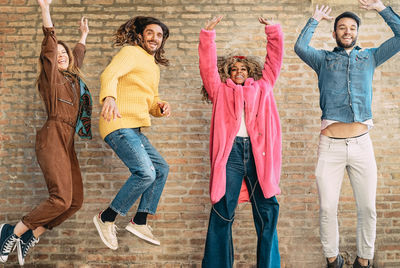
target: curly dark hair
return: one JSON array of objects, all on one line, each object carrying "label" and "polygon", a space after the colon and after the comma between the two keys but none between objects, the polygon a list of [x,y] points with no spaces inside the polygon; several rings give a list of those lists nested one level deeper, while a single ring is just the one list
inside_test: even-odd
[{"label": "curly dark hair", "polygon": [[162,29],[163,33],[163,37],[162,42],[160,48],[156,51],[154,55],[156,63],[166,66],[170,65],[169,64],[169,60],[165,58],[164,54],[165,52],[164,47],[165,43],[169,36],[169,30],[167,26],[159,20],[155,18],[151,17],[141,16],[137,16],[130,19],[119,27],[119,28],[114,34],[114,41],[113,45],[118,46],[122,46],[126,44],[133,45],[138,45],[146,50],[142,40],[139,35],[143,35],[143,31],[145,30],[146,26],[151,24],[155,24],[159,25]]},{"label": "curly dark hair", "polygon": [[[262,76],[262,66],[259,62],[256,57],[229,56],[227,57],[218,57],[217,62],[218,71],[222,82],[224,83],[230,77],[230,73],[232,68],[235,63],[239,62],[243,63],[246,67],[248,72],[248,77],[258,81]],[[211,103],[208,94],[203,84],[201,91],[202,96],[202,100]]]}]

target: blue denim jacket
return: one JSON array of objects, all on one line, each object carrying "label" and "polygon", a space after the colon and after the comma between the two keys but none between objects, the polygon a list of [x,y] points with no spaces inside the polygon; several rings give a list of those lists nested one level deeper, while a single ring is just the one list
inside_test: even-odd
[{"label": "blue denim jacket", "polygon": [[393,31],[395,36],[386,41],[377,48],[362,49],[356,45],[349,55],[342,47],[336,47],[333,51],[319,50],[309,46],[310,41],[319,22],[314,19],[310,18],[301,33],[295,45],[295,52],[304,62],[314,69],[318,76],[318,83],[320,94],[320,107],[322,111],[322,115],[321,119],[326,119],[338,121],[346,123],[355,122],[362,122],[372,118],[371,106],[372,98],[372,81],[375,68],[383,63],[397,53],[400,49],[400,18],[389,6],[379,13]]}]

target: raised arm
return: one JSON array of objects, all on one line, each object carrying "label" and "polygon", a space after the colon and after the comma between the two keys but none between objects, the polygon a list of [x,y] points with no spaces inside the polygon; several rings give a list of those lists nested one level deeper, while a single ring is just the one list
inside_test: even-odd
[{"label": "raised arm", "polygon": [[386,7],[380,0],[359,0],[361,8],[369,10],[374,10],[380,14],[391,29],[393,30],[394,36],[386,41],[377,48],[372,49],[373,54],[375,59],[376,67],[383,63],[394,55],[400,51],[400,17],[390,7]]},{"label": "raised arm", "polygon": [[265,32],[267,36],[267,54],[265,60],[264,67],[262,73],[262,79],[268,83],[273,86],[280,73],[283,57],[283,35],[281,27],[279,24],[274,24],[270,21],[266,19],[260,17],[259,20],[260,23],[265,25]]},{"label": "raised arm", "polygon": [[83,16],[80,21],[79,29],[81,33],[81,36],[79,42],[80,43],[84,45],[86,45],[86,41],[89,31],[88,20],[87,18]]},{"label": "raised arm", "polygon": [[39,4],[41,8],[42,16],[43,26],[47,28],[53,27],[53,25],[50,14],[50,5],[52,1],[53,0],[38,0],[38,4]]},{"label": "raised arm", "polygon": [[73,51],[74,56],[75,60],[75,65],[80,68],[82,66],[85,53],[86,40],[89,32],[88,20],[86,17],[82,17],[80,21],[79,30],[81,34],[80,37],[79,41],[75,47]]},{"label": "raised arm", "polygon": [[322,5],[320,9],[316,4],[316,8],[312,18],[310,18],[300,34],[295,45],[294,49],[297,55],[308,65],[312,68],[319,74],[320,65],[325,54],[322,50],[317,50],[309,45],[309,44],[317,26],[321,20],[333,20],[333,17],[329,16],[331,9],[329,6]]},{"label": "raised arm", "polygon": [[50,8],[51,0],[38,0],[38,3],[41,9],[43,25],[43,30],[44,36],[41,47],[40,61],[41,59],[43,69],[41,71],[40,75],[45,77],[45,78],[50,84],[53,79],[58,72],[57,55],[57,40],[50,14]]},{"label": "raised arm", "polygon": [[217,53],[216,49],[215,38],[216,34],[214,28],[221,20],[223,16],[218,16],[220,17],[215,17],[210,21],[207,22],[205,28],[201,30],[200,34],[199,49],[198,47],[199,55],[199,61],[200,73],[205,89],[206,89],[210,99],[212,101],[215,94],[221,84],[221,80],[218,72],[217,61]]}]

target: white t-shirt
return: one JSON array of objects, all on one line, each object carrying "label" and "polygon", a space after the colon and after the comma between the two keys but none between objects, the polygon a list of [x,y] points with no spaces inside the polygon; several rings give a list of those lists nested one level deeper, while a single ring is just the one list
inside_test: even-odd
[{"label": "white t-shirt", "polygon": [[243,108],[242,112],[240,128],[236,136],[243,137],[247,137],[249,136],[247,130],[245,123],[245,115],[244,110]]}]

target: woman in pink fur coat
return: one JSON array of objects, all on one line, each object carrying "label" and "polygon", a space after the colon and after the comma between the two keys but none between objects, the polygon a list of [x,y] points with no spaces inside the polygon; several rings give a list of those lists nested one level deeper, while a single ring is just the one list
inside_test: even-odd
[{"label": "woman in pink fur coat", "polygon": [[217,57],[215,39],[216,34],[214,28],[221,20],[223,16],[219,16],[208,22],[205,28],[201,30],[199,48],[200,73],[204,84],[204,95],[213,105],[210,133],[210,155],[211,165],[210,194],[212,205],[202,267],[221,268],[233,266],[234,256],[232,238],[232,225],[234,218],[234,213],[238,202],[251,201],[253,214],[258,240],[257,245],[257,267],[275,268],[280,266],[280,259],[276,227],[279,210],[279,205],[274,195],[280,194],[279,182],[281,167],[281,133],[279,116],[273,94],[273,87],[280,72],[283,56],[283,37],[281,26],[263,18],[259,18],[259,22],[264,25],[268,41],[267,46],[267,53],[263,69],[254,59],[241,56],[235,56],[226,58],[217,63]]}]

